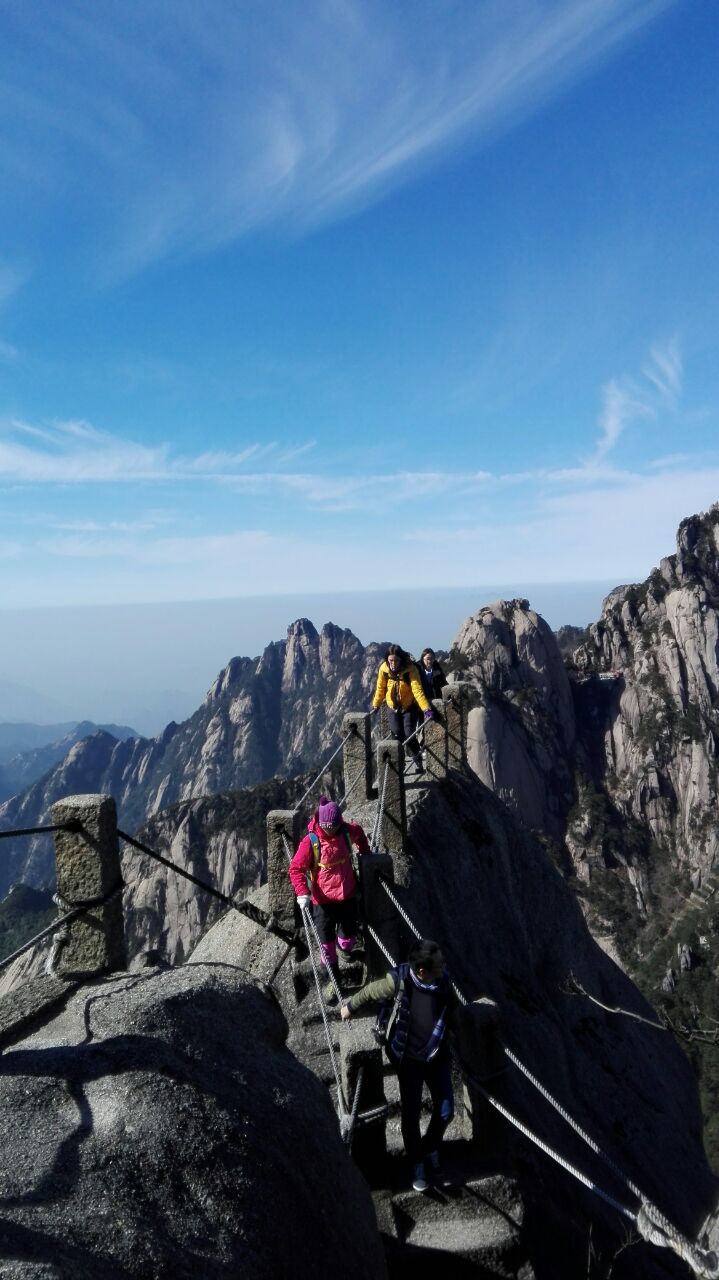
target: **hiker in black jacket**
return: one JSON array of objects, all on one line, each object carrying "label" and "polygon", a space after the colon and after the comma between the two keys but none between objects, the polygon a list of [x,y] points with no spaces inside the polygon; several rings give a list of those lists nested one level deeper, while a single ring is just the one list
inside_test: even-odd
[{"label": "hiker in black jacket", "polygon": [[429,703],[442,697],[442,688],[448,684],[447,679],[441,665],[437,659],[434,651],[430,648],[425,648],[421,653],[417,668],[424,693]]},{"label": "hiker in black jacket", "polygon": [[[439,944],[430,940],[421,940],[411,948],[408,963],[399,965],[385,976],[364,986],[341,1009],[342,1018],[346,1019],[370,1002],[382,1002],[387,1015],[386,1054],[397,1070],[400,1095],[402,1136],[407,1154],[413,1167],[413,1188],[418,1191],[428,1190],[428,1178],[440,1181],[439,1149],[445,1131],[454,1114],[448,1029],[455,1017],[459,1002],[451,984]],[[421,1136],[420,1121],[423,1088],[426,1083],[431,1096],[432,1114],[426,1133]]]}]

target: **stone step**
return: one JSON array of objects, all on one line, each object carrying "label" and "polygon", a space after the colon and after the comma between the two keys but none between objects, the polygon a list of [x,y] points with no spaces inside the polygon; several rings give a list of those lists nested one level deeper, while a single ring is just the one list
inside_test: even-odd
[{"label": "stone step", "polygon": [[470,1179],[462,1185],[420,1193],[411,1190],[397,1192],[392,1196],[391,1207],[398,1244],[412,1250],[428,1251],[435,1258],[442,1253],[483,1265],[482,1275],[529,1278],[533,1274],[526,1261],[522,1244],[523,1206],[514,1182],[501,1174]]}]

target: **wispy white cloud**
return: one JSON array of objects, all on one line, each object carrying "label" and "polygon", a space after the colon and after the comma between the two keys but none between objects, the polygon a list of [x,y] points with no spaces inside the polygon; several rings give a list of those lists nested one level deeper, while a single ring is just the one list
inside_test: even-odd
[{"label": "wispy white cloud", "polygon": [[683,364],[678,337],[675,336],[663,346],[657,345],[652,347],[649,359],[643,369],[644,375],[655,388],[661,402],[669,406],[674,406],[682,390]]},{"label": "wispy white cloud", "polygon": [[590,469],[601,463],[614,448],[627,428],[636,421],[656,418],[660,412],[676,408],[682,388],[683,364],[677,336],[665,343],[653,345],[642,370],[642,381],[631,377],[612,378],[605,386],[602,393],[602,408],[599,418],[600,437],[590,464]]},{"label": "wispy white cloud", "polygon": [[[308,0],[300,7],[281,0],[251,0],[236,6],[213,0],[197,7],[163,0],[134,14],[132,26],[112,0],[97,0],[90,11],[74,3],[47,10],[42,33],[18,10],[19,47],[5,81],[5,144],[12,152],[13,179],[32,170],[39,198],[82,201],[84,215],[100,220],[102,242],[115,241],[115,262],[129,271],[170,252],[202,249],[227,242],[249,230],[278,220],[292,228],[313,226],[357,209],[457,147],[473,145],[537,107],[676,0],[558,0],[539,6],[531,0],[459,2],[452,20],[430,0],[416,0],[409,8],[372,0]],[[76,184],[67,183],[67,164],[82,175]],[[42,49],[42,57],[25,58],[23,48]]]},{"label": "wispy white cloud", "polygon": [[149,446],[99,430],[88,422],[70,420],[41,426],[13,419],[0,424],[0,481],[28,485],[78,485],[122,483],[132,481],[163,483],[183,480],[241,482],[241,470],[248,462],[261,460],[281,467],[311,447],[311,442],[298,446],[281,447],[275,441],[263,444],[254,443],[238,451],[206,451],[194,456],[175,455],[168,443]]},{"label": "wispy white cloud", "polygon": [[[649,473],[627,473],[621,486],[569,487],[546,494],[524,489],[520,514],[510,520],[500,505],[484,507],[470,522],[468,511],[450,525],[437,511],[410,526],[393,529],[393,535],[406,550],[398,552],[410,569],[414,555],[425,585],[462,586],[495,581],[520,583],[603,580],[629,581],[642,579],[662,555],[672,552],[677,524],[687,513],[706,509],[719,496],[719,462],[712,465],[693,465]],[[37,547],[44,565],[50,560],[59,568],[47,577],[46,599],[62,598],[63,562],[72,565],[73,585],[95,601],[186,599],[249,594],[273,594],[316,590],[319,565],[324,577],[360,591],[377,588],[376,561],[386,547],[387,528],[372,522],[361,540],[340,526],[330,540],[321,527],[308,522],[299,534],[259,528],[171,536],[134,530],[90,530],[42,540]],[[26,591],[33,575],[24,563],[20,591]]]},{"label": "wispy white cloud", "polygon": [[652,417],[655,411],[642,395],[640,389],[629,379],[621,380],[613,379],[603,388],[603,404],[599,419],[600,437],[593,460],[594,463],[601,461],[615,446],[629,424],[638,419]]}]

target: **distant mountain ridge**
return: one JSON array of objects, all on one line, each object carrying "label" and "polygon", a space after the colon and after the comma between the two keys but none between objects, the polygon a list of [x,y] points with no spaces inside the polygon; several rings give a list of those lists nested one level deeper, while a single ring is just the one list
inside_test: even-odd
[{"label": "distant mountain ridge", "polygon": [[[63,725],[37,726],[25,724],[0,725],[0,743],[5,742],[4,748],[0,747],[0,800],[4,800],[24,790],[66,756],[70,749],[79,741],[97,732],[105,732],[120,740],[139,736],[133,728],[119,725],[97,725],[90,721],[81,721]],[[18,742],[26,742],[27,746],[13,751]]]},{"label": "distant mountain ridge", "polygon": [[78,721],[71,720],[65,722],[46,724],[39,724],[32,722],[0,721],[0,765],[6,763],[16,755],[57,741],[75,728]]},{"label": "distant mountain ridge", "polygon": [[[0,805],[0,829],[34,826],[46,820],[52,803],[63,795],[81,792],[108,792],[115,796],[122,825],[132,830],[167,806],[181,801],[237,789],[278,776],[292,776],[313,766],[336,742],[344,713],[369,706],[379,663],[387,643],[363,645],[352,632],[328,622],[319,633],[308,619],[299,619],[288,628],[286,640],[270,643],[259,658],[235,657],[219,674],[198,710],[181,725],[171,722],[157,738],[120,740],[100,730],[78,742],[41,779]],[[41,886],[53,876],[52,851],[47,837],[4,841],[4,856],[0,866],[0,897],[15,880]]]}]

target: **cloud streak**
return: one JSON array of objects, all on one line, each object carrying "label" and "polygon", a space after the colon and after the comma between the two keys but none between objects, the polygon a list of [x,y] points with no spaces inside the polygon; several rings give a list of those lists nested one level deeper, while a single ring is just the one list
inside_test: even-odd
[{"label": "cloud streak", "polygon": [[590,467],[596,467],[613,450],[628,427],[643,419],[655,419],[661,411],[675,410],[682,390],[683,368],[678,339],[674,337],[664,344],[654,344],[642,371],[642,381],[627,377],[610,379],[602,391],[602,408],[599,418],[600,437]]},{"label": "cloud streak", "polygon": [[[453,150],[474,145],[535,109],[671,4],[668,0],[556,0],[538,7],[532,0],[461,2],[455,23],[429,0],[417,0],[408,8],[374,0],[309,0],[300,7],[281,0],[250,0],[234,7],[218,0],[197,7],[164,0],[135,12],[132,25],[111,0],[96,0],[91,9],[71,1],[47,11],[41,34],[35,30],[31,12],[18,11],[5,69],[5,101],[6,177],[17,189],[33,185],[50,210],[57,200],[79,200],[101,230],[103,245],[114,242],[114,268],[132,271],[169,253],[203,250],[224,244],[253,229],[278,222],[294,230],[315,227],[360,208]],[[70,166],[83,176],[76,184],[67,181]]]},{"label": "cloud streak", "polygon": [[242,481],[242,469],[249,462],[265,461],[281,466],[310,449],[312,442],[295,447],[284,448],[273,442],[262,444],[254,443],[238,451],[205,451],[195,456],[174,455],[169,444],[148,446],[99,430],[87,422],[71,420],[39,426],[19,420],[12,420],[0,426],[0,482],[27,485],[68,485],[113,484],[137,481],[160,483],[187,481]]}]

